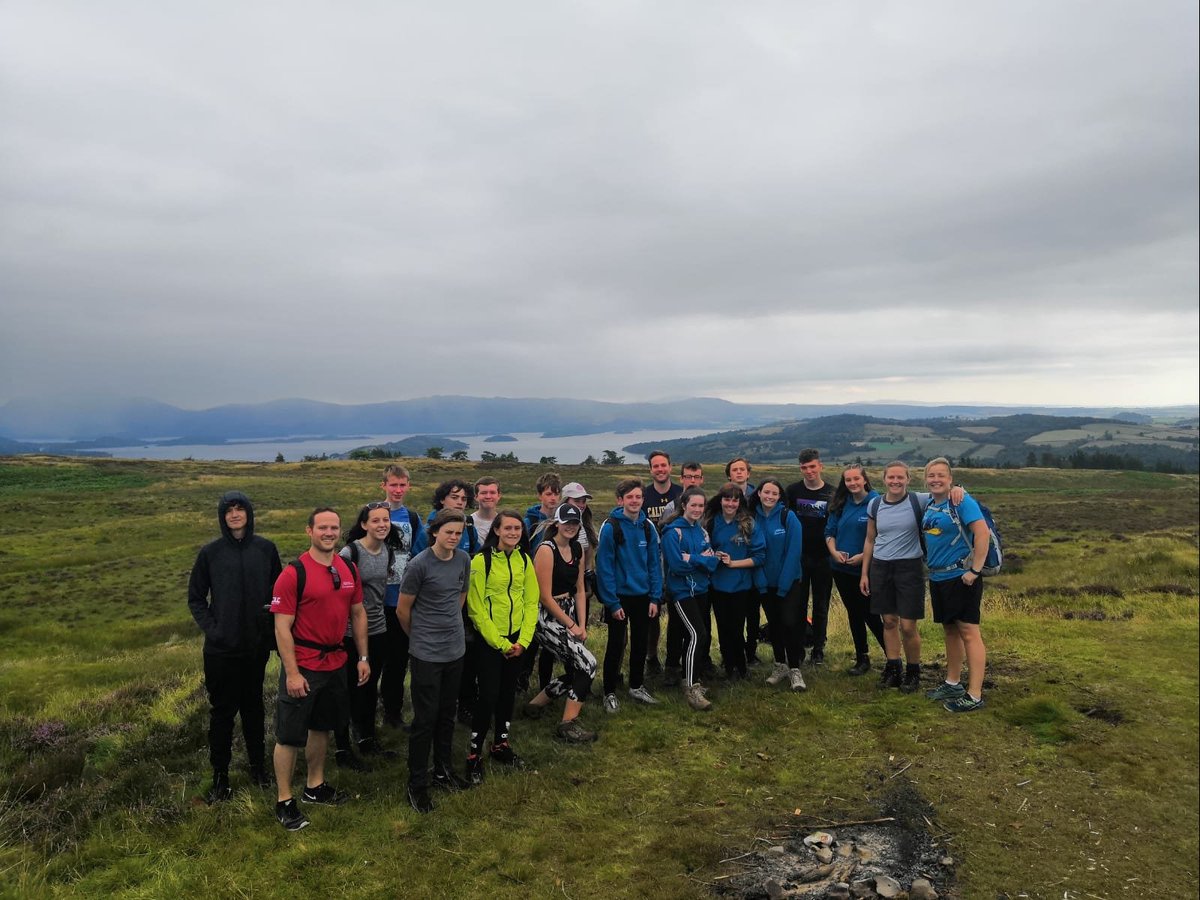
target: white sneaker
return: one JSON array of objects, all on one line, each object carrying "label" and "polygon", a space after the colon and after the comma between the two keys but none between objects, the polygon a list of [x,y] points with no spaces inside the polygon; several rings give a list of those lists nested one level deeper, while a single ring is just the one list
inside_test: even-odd
[{"label": "white sneaker", "polygon": [[766,679],[767,684],[773,686],[781,684],[784,680],[788,678],[788,666],[784,663],[775,663],[772,672]]},{"label": "white sneaker", "polygon": [[630,698],[638,702],[649,705],[654,705],[659,703],[644,686],[629,689],[629,694]]},{"label": "white sneaker", "polygon": [[805,691],[807,687],[800,669],[796,668],[792,668],[789,672],[790,686],[792,691]]},{"label": "white sneaker", "polygon": [[620,708],[620,704],[615,694],[610,693],[604,696],[603,707],[606,713],[612,714],[618,712]]}]

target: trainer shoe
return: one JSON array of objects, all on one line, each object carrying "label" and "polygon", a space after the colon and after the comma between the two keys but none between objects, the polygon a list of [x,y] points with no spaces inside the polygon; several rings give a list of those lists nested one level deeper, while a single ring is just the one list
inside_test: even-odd
[{"label": "trainer shoe", "polygon": [[525,761],[513,751],[507,740],[506,740],[492,746],[489,754],[491,758],[495,763],[506,766],[516,770],[525,768]]},{"label": "trainer shoe", "polygon": [[277,820],[288,831],[295,832],[307,827],[310,823],[308,818],[298,809],[294,798],[276,803],[275,812]]},{"label": "trainer shoe", "polygon": [[868,656],[859,656],[854,666],[847,670],[847,674],[853,676],[860,676],[865,674],[870,671],[871,665]]},{"label": "trainer shoe", "polygon": [[656,655],[651,655],[646,661],[646,673],[655,676],[662,674],[662,664]]},{"label": "trainer shoe", "polygon": [[704,686],[697,682],[688,687],[685,692],[685,698],[690,708],[696,711],[705,711],[711,709],[712,703],[706,698]]},{"label": "trainer shoe", "polygon": [[233,793],[229,781],[227,772],[214,772],[213,781],[212,785],[206,796],[206,802],[210,805],[226,801],[231,799]]},{"label": "trainer shoe", "polygon": [[788,678],[788,666],[784,663],[775,663],[771,673],[766,679],[766,684],[773,686],[781,684],[784,680]]},{"label": "trainer shoe", "polygon": [[631,688],[628,693],[631,699],[646,705],[657,705],[659,701],[651,695],[643,685],[635,688]]},{"label": "trainer shoe", "polygon": [[682,679],[682,672],[680,666],[666,665],[663,670],[663,685],[669,687],[678,686]]},{"label": "trainer shoe", "polygon": [[971,712],[982,708],[986,705],[983,698],[976,700],[966,693],[961,696],[945,702],[943,708],[951,712]]},{"label": "trainer shoe", "polygon": [[478,755],[468,755],[466,763],[465,779],[470,786],[474,787],[482,785],[484,781],[484,770],[482,757]]},{"label": "trainer shoe", "polygon": [[407,789],[407,797],[411,807],[420,814],[428,813],[433,811],[434,805],[429,795],[428,789],[423,786],[415,786],[410,784]]},{"label": "trainer shoe", "polygon": [[925,697],[931,700],[940,701],[951,700],[963,696],[966,692],[964,686],[960,683],[952,685],[944,681],[937,687],[925,692]]},{"label": "trainer shoe", "polygon": [[814,648],[810,656],[811,665],[820,666],[825,664],[825,656],[823,648]]},{"label": "trainer shoe", "polygon": [[349,800],[349,796],[346,792],[338,790],[327,782],[314,787],[305,787],[300,798],[302,802],[323,805],[341,805]]},{"label": "trainer shoe", "polygon": [[800,668],[791,668],[788,673],[791,690],[795,692],[805,691],[807,688]]},{"label": "trainer shoe", "polygon": [[574,744],[581,744],[595,741],[598,736],[595,732],[586,729],[575,719],[558,723],[555,732],[555,737],[565,743]]},{"label": "trainer shoe", "polygon": [[893,667],[885,666],[878,681],[878,685],[879,689],[887,689],[900,687],[902,679],[902,674],[900,669]]},{"label": "trainer shoe", "polygon": [[603,702],[603,706],[606,713],[613,714],[619,711],[620,707],[619,701],[616,695],[611,693],[605,695]]},{"label": "trainer shoe", "polygon": [[371,772],[371,765],[348,750],[337,750],[335,753],[335,759],[336,763],[340,769],[348,769],[362,773]]},{"label": "trainer shoe", "polygon": [[383,747],[376,738],[367,738],[359,741],[358,746],[359,754],[364,757],[378,757],[382,759],[394,759],[399,755],[397,750]]},{"label": "trainer shoe", "polygon": [[435,766],[432,772],[432,782],[434,786],[452,793],[468,789],[472,785],[447,766],[441,767]]},{"label": "trainer shoe", "polygon": [[917,692],[921,687],[919,671],[910,671],[906,670],[899,688],[902,693],[909,694]]}]

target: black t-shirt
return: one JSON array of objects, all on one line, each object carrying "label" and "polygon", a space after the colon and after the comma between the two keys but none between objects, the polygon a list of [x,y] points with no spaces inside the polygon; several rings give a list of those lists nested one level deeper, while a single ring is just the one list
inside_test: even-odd
[{"label": "black t-shirt", "polygon": [[676,501],[683,492],[682,486],[672,482],[668,491],[664,494],[660,494],[652,483],[645,488],[643,510],[652,524],[657,525],[666,507]]},{"label": "black t-shirt", "polygon": [[828,507],[835,491],[834,486],[825,482],[822,487],[814,490],[807,487],[802,480],[787,487],[787,495],[788,506],[799,518],[803,531],[803,551],[807,556],[826,552],[824,532],[828,516]]}]

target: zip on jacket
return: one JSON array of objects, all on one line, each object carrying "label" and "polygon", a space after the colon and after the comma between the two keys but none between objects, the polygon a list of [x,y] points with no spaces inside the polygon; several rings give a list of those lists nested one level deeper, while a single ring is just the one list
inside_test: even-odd
[{"label": "zip on jacket", "polygon": [[[488,645],[505,653],[517,642],[527,648],[532,640],[537,621],[540,592],[532,559],[519,549],[507,552],[494,549],[490,551],[491,563],[489,573],[486,554],[482,552],[472,559],[470,583],[467,602],[468,615],[476,630]],[[515,633],[517,637],[515,642],[508,638]]]}]

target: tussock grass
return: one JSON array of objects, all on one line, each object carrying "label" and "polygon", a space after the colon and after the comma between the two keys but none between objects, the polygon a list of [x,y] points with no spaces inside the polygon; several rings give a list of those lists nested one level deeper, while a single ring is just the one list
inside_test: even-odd
[{"label": "tussock grass", "polygon": [[[211,810],[198,799],[208,785],[199,639],[183,599],[195,550],[214,535],[216,497],[237,486],[256,498],[259,529],[291,557],[303,548],[303,519],[317,502],[350,510],[378,495],[379,465],[367,463],[271,464],[36,460],[0,463],[0,493],[25,523],[0,554],[0,889],[4,895],[245,896],[351,892],[365,896],[703,896],[706,882],[733,870],[724,860],[802,826],[877,816],[901,787],[926,801],[959,866],[961,895],[1106,895],[1114,884],[1134,884],[1143,894],[1169,894],[1188,881],[1198,847],[1198,726],[1197,479],[1144,473],[970,470],[959,474],[997,513],[1010,552],[1021,561],[990,581],[985,597],[988,710],[954,717],[920,697],[875,690],[872,676],[854,680],[841,672],[852,662],[844,612],[834,597],[827,667],[805,673],[811,689],[804,695],[768,688],[761,668],[747,684],[711,684],[712,713],[694,715],[676,692],[652,687],[664,702],[656,708],[626,707],[610,718],[589,703],[585,720],[603,733],[595,746],[568,749],[552,741],[553,718],[514,723],[514,745],[533,765],[525,774],[490,773],[483,790],[438,798],[434,815],[419,817],[403,802],[404,764],[398,761],[365,775],[329,772],[356,800],[343,808],[310,810],[313,827],[289,836],[272,821],[273,794],[247,787],[235,738],[234,801]],[[425,510],[434,484],[451,474],[478,477],[481,466],[413,460],[413,507]],[[559,467],[594,492],[599,515],[616,480],[640,469]],[[500,468],[507,506],[532,503],[536,466]],[[931,687],[944,660],[939,628],[928,620],[922,628]],[[607,633],[597,626],[588,641],[601,657]],[[1099,611],[1104,618],[1064,618],[1067,613]],[[403,736],[384,730],[385,740],[403,748]]]}]

